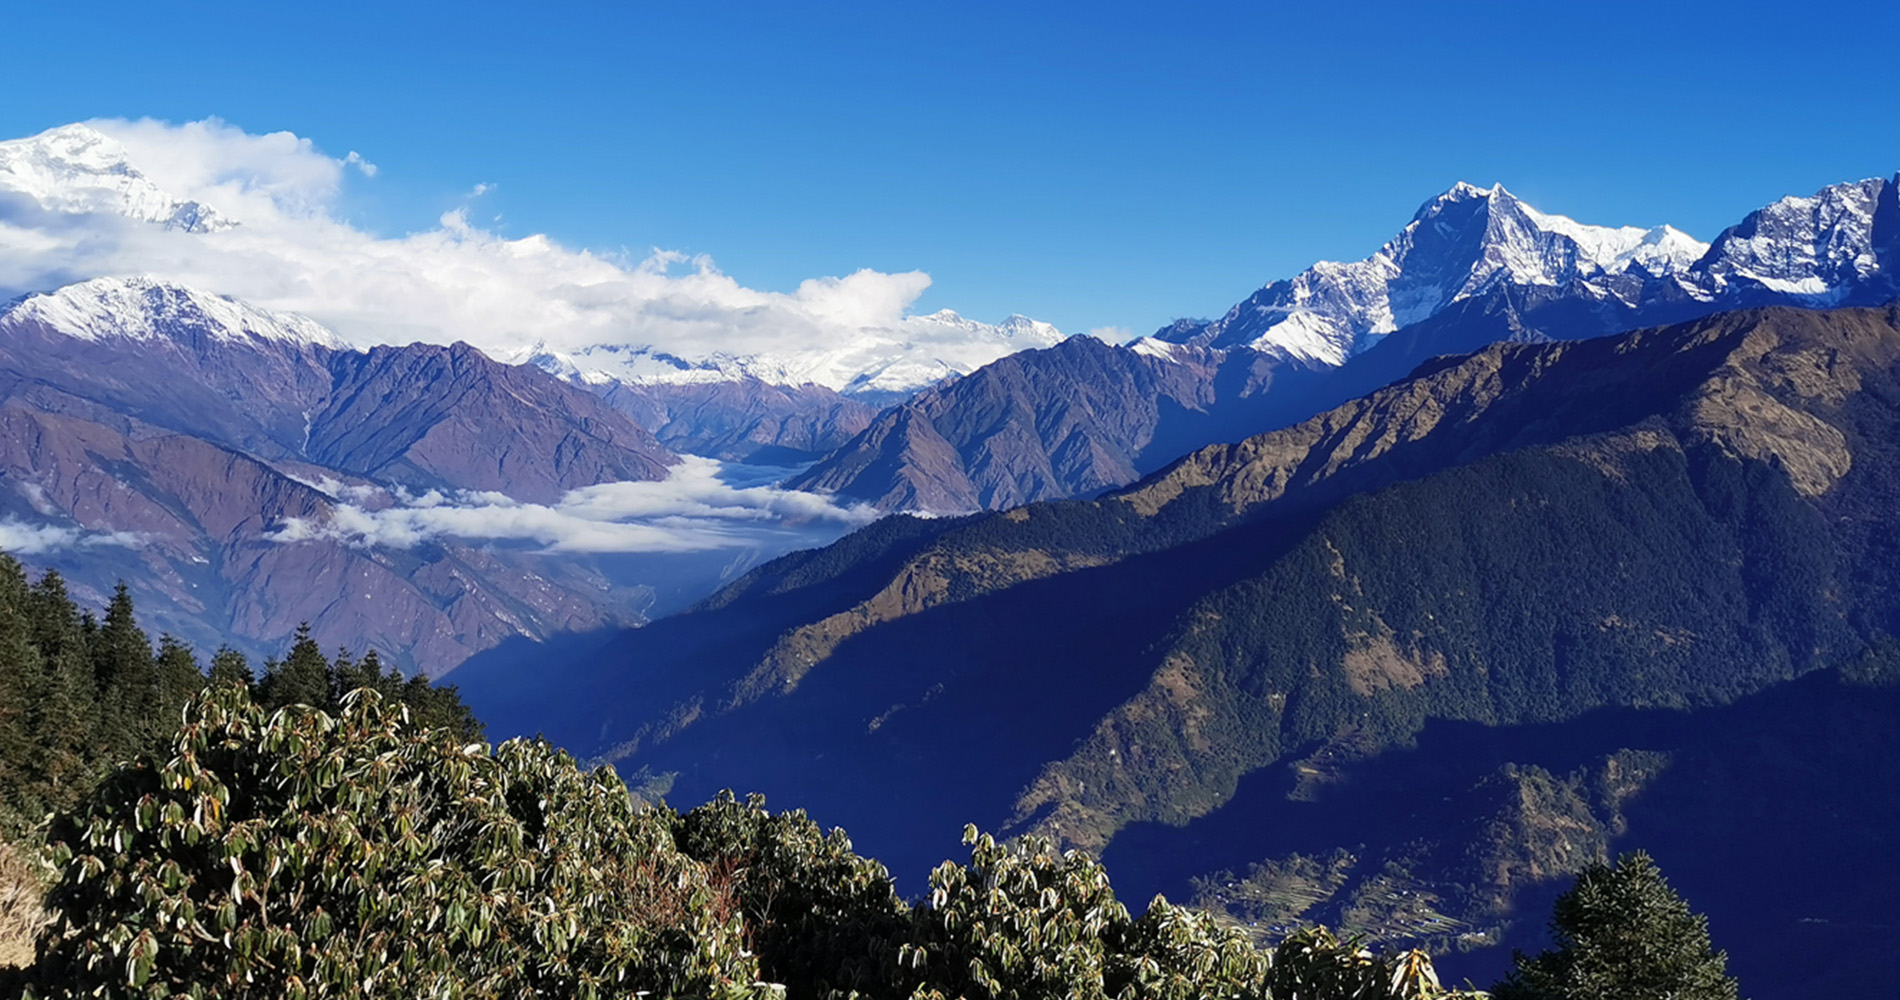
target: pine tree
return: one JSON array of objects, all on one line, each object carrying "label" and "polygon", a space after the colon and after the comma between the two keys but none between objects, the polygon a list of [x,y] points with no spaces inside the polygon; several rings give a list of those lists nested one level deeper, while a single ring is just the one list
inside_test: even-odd
[{"label": "pine tree", "polygon": [[1514,973],[1493,989],[1495,1000],[1737,1000],[1737,984],[1726,972],[1726,954],[1712,950],[1705,917],[1691,911],[1686,901],[1669,886],[1650,857],[1641,851],[1622,856],[1614,867],[1597,863],[1579,875],[1577,883],[1556,901],[1551,929],[1558,946],[1533,958],[1518,954]]},{"label": "pine tree", "polygon": [[310,632],[310,624],[304,623],[297,628],[291,650],[283,661],[268,664],[266,674],[259,685],[258,700],[266,709],[273,710],[292,705],[305,705],[321,709],[332,708],[330,666]]},{"label": "pine tree", "polygon": [[189,646],[167,634],[160,637],[157,665],[159,688],[158,714],[154,721],[155,735],[167,736],[174,730],[187,702],[205,686],[206,678]]},{"label": "pine tree", "polygon": [[208,681],[211,686],[238,685],[248,689],[255,686],[256,678],[245,656],[240,652],[227,646],[219,648],[212,658]]},{"label": "pine tree", "polygon": [[89,656],[88,622],[68,595],[61,575],[49,569],[31,590],[29,603],[33,640],[40,653],[40,673],[30,684],[29,727],[36,741],[28,760],[29,784],[37,801],[30,807],[40,811],[66,807],[78,801],[88,789],[98,758],[99,694]]},{"label": "pine tree", "polygon": [[44,658],[53,658],[77,646],[82,652],[85,644],[83,624],[77,608],[68,594],[61,574],[49,568],[30,589],[28,598],[33,640]]},{"label": "pine tree", "polygon": [[346,651],[340,649],[333,663],[333,697],[339,704],[342,698],[351,692],[360,689],[374,690],[388,698],[395,698],[399,692],[400,676],[393,679],[386,676],[379,657],[374,650],[367,651],[360,660],[353,660]]},{"label": "pine tree", "polygon": [[400,697],[404,679],[399,669],[392,665],[385,667],[375,649],[369,649],[359,664],[359,668],[365,677],[373,678],[373,682],[366,686],[372,686],[387,699],[396,699]]},{"label": "pine tree", "polygon": [[115,760],[128,756],[158,735],[162,708],[160,676],[149,641],[137,624],[134,606],[125,583],[118,583],[103,621],[89,644],[95,684],[101,697],[99,737],[103,754]]},{"label": "pine tree", "polygon": [[454,685],[435,686],[423,675],[419,673],[404,681],[392,674],[388,679],[391,684],[400,683],[400,699],[420,725],[447,729],[469,740],[482,739],[484,732],[484,726],[460,698],[458,689]]},{"label": "pine tree", "polygon": [[0,556],[0,822],[8,835],[17,835],[20,828],[38,820],[21,794],[28,779],[29,760],[33,757],[34,740],[29,709],[33,692],[43,671],[37,647],[31,641],[31,627],[27,605],[29,589],[22,567],[10,557]]}]

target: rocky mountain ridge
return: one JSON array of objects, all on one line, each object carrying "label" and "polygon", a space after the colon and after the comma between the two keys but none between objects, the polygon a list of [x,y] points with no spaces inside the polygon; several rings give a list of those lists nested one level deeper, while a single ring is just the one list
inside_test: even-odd
[{"label": "rocky mountain ridge", "polygon": [[1720,309],[1769,304],[1833,305],[1882,303],[1900,290],[1893,273],[1881,268],[1900,248],[1900,176],[1831,185],[1809,197],[1788,197],[1753,212],[1707,245],[1667,225],[1650,229],[1597,227],[1538,212],[1499,185],[1485,189],[1462,183],[1424,205],[1397,237],[1362,262],[1322,262],[1292,279],[1269,284],[1216,320],[1203,326],[1171,327],[1156,336],[1175,342],[1263,349],[1271,346],[1337,366],[1375,346],[1384,336],[1504,286],[1561,290],[1566,297],[1594,299],[1638,310],[1687,298]]},{"label": "rocky mountain ridge", "polygon": [[878,414],[858,436],[787,482],[786,486],[870,502],[884,509],[951,513],[1004,508],[1053,497],[1091,495],[1129,483],[1197,444],[1243,434],[1273,391],[1282,392],[1314,371],[1247,348],[1220,350],[1184,345],[1128,349],[1083,336],[1045,349],[1018,353]]},{"label": "rocky mountain ridge", "polygon": [[1704,256],[1709,247],[1666,225],[1647,230],[1583,225],[1564,217],[1540,213],[1498,185],[1485,189],[1461,183],[1421,207],[1409,224],[1370,258],[1352,263],[1320,262],[1292,279],[1271,283],[1205,327],[1162,331],[1161,339],[1214,347],[1275,348],[1334,367],[1372,346],[1384,335],[1421,321],[1458,301],[1476,297],[1501,284],[1556,287],[1584,285],[1599,294],[1609,294],[1617,279],[1676,280]]},{"label": "rocky mountain ridge", "polygon": [[[1098,370],[1149,372],[1138,380],[1109,375],[1087,391],[1092,415],[1079,425],[1070,418],[1077,395],[1066,352],[1026,352],[1004,362],[1015,381],[1065,387],[999,416],[990,384],[971,377],[931,390],[880,420],[795,482],[901,510],[952,513],[1100,492],[1153,469],[1156,460],[1128,461],[1128,456],[1162,456],[1293,424],[1405,377],[1435,357],[1477,350],[1488,343],[1580,339],[1686,320],[1727,309],[1769,305],[1812,307],[1879,304],[1900,293],[1900,178],[1834,185],[1808,198],[1786,198],[1751,214],[1706,245],[1666,225],[1651,229],[1594,227],[1539,212],[1503,189],[1461,184],[1425,204],[1398,236],[1365,261],[1317,264],[1292,279],[1270,283],[1214,321],[1181,321],[1119,349],[1131,356],[1097,361]],[[1121,456],[1090,464],[1097,474],[1065,474],[1066,455]],[[1159,421],[1152,414],[1157,398],[1193,413],[1194,420]],[[1217,371],[1249,370],[1238,391],[1216,388]],[[1197,382],[1200,386],[1120,392],[1117,387]],[[1180,371],[1157,376],[1157,363],[1183,361]],[[1171,421],[1175,429],[1152,441],[1156,428]]]},{"label": "rocky mountain ridge", "polygon": [[[965,817],[1114,852],[1124,833],[1216,821],[1247,783],[1311,764],[1287,793],[1325,799],[1331,756],[1399,755],[1424,726],[1452,722],[1498,729],[1561,723],[1598,710],[1701,713],[1855,658],[1895,627],[1892,515],[1900,489],[1900,310],[1767,308],[1586,342],[1500,344],[1439,362],[1372,396],[1279,431],[1199,451],[1115,494],[953,519],[889,518],[828,548],[766,565],[692,612],[560,651],[559,698],[524,688],[504,659],[475,658],[457,679],[496,732],[539,731],[613,761],[640,787],[684,798],[729,785],[804,804],[905,873],[917,832]],[[1469,898],[1498,899],[1556,877],[1567,854],[1537,845],[1577,801],[1553,770],[1484,793],[1541,796],[1534,811],[1499,814],[1535,859]],[[1263,861],[1278,851],[1239,824],[1230,849]],[[1368,901],[1392,899],[1364,876]]]},{"label": "rocky mountain ridge", "polygon": [[449,542],[392,550],[357,547],[335,539],[273,540],[291,520],[319,525],[354,508],[388,506],[397,491],[494,491],[541,502],[594,483],[662,479],[676,458],[650,435],[595,396],[525,367],[501,365],[465,345],[350,350],[317,323],[150,279],[99,279],[10,303],[0,311],[0,420],[6,424],[0,505],[11,533],[64,543],[27,560],[54,559],[81,595],[102,596],[122,577],[147,601],[163,628],[196,641],[223,634],[253,639],[266,651],[303,620],[326,643],[375,645],[405,667],[439,673],[502,638],[637,621],[644,595],[614,585],[584,561]]}]

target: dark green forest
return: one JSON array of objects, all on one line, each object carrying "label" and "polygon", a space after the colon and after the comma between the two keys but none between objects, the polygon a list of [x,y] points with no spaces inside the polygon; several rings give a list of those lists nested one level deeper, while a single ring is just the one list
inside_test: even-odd
[{"label": "dark green forest", "polygon": [[327,657],[302,628],[284,657],[254,668],[241,653],[222,647],[203,663],[193,649],[167,635],[154,641],[139,627],[131,598],[121,585],[101,616],[76,604],[58,571],[49,571],[33,582],[17,561],[0,554],[0,830],[13,839],[28,835],[49,813],[73,809],[109,766],[171,739],[188,701],[209,683],[233,683],[245,687],[265,710],[298,704],[334,711],[348,691],[367,687],[404,704],[419,722],[479,738],[482,728],[452,687],[436,687],[420,676],[407,678],[384,666],[374,650],[355,656],[344,650]]}]

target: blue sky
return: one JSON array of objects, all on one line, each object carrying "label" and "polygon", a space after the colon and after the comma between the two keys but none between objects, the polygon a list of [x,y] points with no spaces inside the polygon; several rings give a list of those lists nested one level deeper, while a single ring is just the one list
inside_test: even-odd
[{"label": "blue sky", "polygon": [[1830,182],[1900,171],[1900,131],[1892,116],[1900,69],[1874,39],[1892,27],[1886,4],[1418,4],[404,4],[34,4],[9,11],[15,41],[0,72],[0,136],[93,117],[222,118],[253,133],[289,129],[337,156],[354,149],[381,167],[374,178],[351,176],[343,207],[355,224],[391,235],[424,228],[487,183],[470,216],[514,237],[542,231],[571,246],[708,253],[740,283],[771,291],[863,268],[927,271],[935,281],[916,308],[949,307],[986,321],[1021,311],[1074,331],[1113,326],[1145,332],[1178,315],[1218,313],[1268,279],[1289,275],[1316,258],[1360,258],[1402,225],[1419,203],[1457,180],[1500,181],[1539,208],[1602,224],[1674,224],[1706,240],[1755,205]]}]

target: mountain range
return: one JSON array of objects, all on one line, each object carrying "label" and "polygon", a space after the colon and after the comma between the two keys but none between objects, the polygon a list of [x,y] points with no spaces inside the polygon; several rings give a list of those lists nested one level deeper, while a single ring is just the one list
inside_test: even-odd
[{"label": "mountain range", "polygon": [[[1875,179],[1762,208],[1706,246],[1676,230],[1592,227],[1534,210],[1502,189],[1460,185],[1425,205],[1395,239],[1363,262],[1318,265],[1265,287],[1215,321],[1183,321],[1122,346],[1078,336],[1017,316],[991,328],[945,312],[919,317],[911,346],[890,354],[889,331],[866,330],[866,340],[790,348],[782,355],[681,357],[640,345],[521,349],[497,363],[467,346],[385,345],[359,351],[320,323],[150,278],[99,278],[11,303],[5,329],[15,409],[97,419],[123,433],[132,420],[239,453],[301,479],[349,491],[284,509],[244,492],[198,502],[245,512],[243,531],[263,533],[357,508],[458,489],[547,505],[580,486],[656,480],[682,455],[790,469],[785,487],[883,509],[956,514],[1125,487],[1195,448],[1293,424],[1396,380],[1433,357],[1495,342],[1582,338],[1746,305],[1868,303],[1893,293],[1897,185]],[[638,619],[661,575],[674,607],[726,579],[747,560],[702,558],[682,575],[601,571],[595,560],[450,538],[462,563],[426,601],[451,621],[430,626],[428,642],[391,625],[372,632],[423,651],[405,662],[439,672],[501,639]],[[317,602],[278,599],[262,570],[230,565],[199,581],[211,559],[204,538],[156,564],[156,549],[107,543],[154,536],[155,513],[125,504],[94,511],[39,484],[48,474],[42,458],[17,461],[17,522],[34,531],[83,531],[59,559],[92,567],[80,584],[101,596],[114,576],[143,579],[192,612],[166,626],[204,636],[233,624],[261,642],[312,615],[320,636],[341,640],[388,601],[372,588]],[[84,125],[0,144],[0,191],[38,213],[107,214],[195,239],[218,239],[242,227],[213,207],[166,194],[109,136]],[[468,603],[468,588],[525,560],[536,563],[533,608],[497,595]],[[355,536],[342,544],[352,559],[415,560],[426,545],[395,552]]]},{"label": "mountain range", "polygon": [[[574,341],[556,345],[481,344],[503,360],[535,359],[558,373],[592,384],[619,383],[634,385],[758,381],[786,387],[820,386],[870,406],[887,405],[938,381],[959,376],[1015,351],[1052,345],[1063,337],[1053,326],[1018,315],[993,325],[965,318],[950,310],[911,315],[859,314],[848,295],[836,301],[825,293],[850,287],[864,275],[808,281],[793,297],[795,307],[777,316],[772,326],[735,341],[722,335],[716,317],[696,315],[696,303],[663,297],[653,308],[671,320],[695,325],[705,336],[671,339],[670,347],[648,342],[631,333],[568,334]],[[79,123],[0,143],[0,219],[11,220],[20,233],[68,231],[79,221],[150,225],[213,244],[246,238],[242,221],[221,208],[166,191],[112,133],[113,123]],[[627,275],[635,286],[649,286],[675,258],[664,255]],[[351,343],[371,343],[383,334],[343,329]],[[750,312],[761,312],[765,295],[741,289]],[[903,284],[920,292],[929,282],[923,275],[900,275]],[[518,252],[529,253],[547,242],[541,236],[518,242]],[[294,200],[280,209],[292,215],[308,214],[312,206]],[[438,329],[436,339],[455,339],[456,331]],[[81,273],[62,280],[101,276]],[[285,290],[266,284],[271,295]],[[31,286],[15,292],[48,290]]]},{"label": "mountain range", "polygon": [[660,479],[678,459],[644,430],[598,399],[528,367],[501,365],[465,345],[350,350],[331,332],[309,320],[146,279],[98,279],[0,306],[0,471],[6,480],[0,507],[16,523],[68,536],[54,560],[82,593],[105,594],[122,577],[144,596],[162,628],[196,642],[227,635],[266,651],[304,620],[322,642],[382,648],[406,668],[440,672],[502,637],[636,621],[641,596],[613,586],[585,564],[450,542],[400,551],[356,546],[339,539],[271,540],[291,518],[322,523],[348,502],[387,507],[401,491],[501,491],[530,502],[596,483]]},{"label": "mountain range", "polygon": [[[0,306],[0,542],[97,605],[124,579],[155,626],[206,649],[228,641],[267,656],[303,621],[324,646],[373,647],[405,670],[453,677],[496,735],[543,733],[582,756],[616,764],[641,794],[694,802],[737,786],[845,826],[909,888],[965,821],[1105,852],[1126,895],[1188,895],[1263,934],[1316,919],[1395,943],[1468,951],[1474,977],[1495,975],[1568,871],[1631,844],[1688,873],[1737,954],[1774,955],[1780,942],[1862,934],[1900,884],[1883,861],[1891,819],[1900,554],[1900,177],[1843,184],[1761,208],[1705,244],[1673,228],[1599,228],[1533,209],[1502,188],[1461,184],[1431,201],[1373,255],[1271,282],[1214,320],[1183,320],[1124,345],[1071,336],[1020,315],[990,326],[944,311],[883,324],[801,320],[771,350],[693,353],[640,342],[542,343],[494,356],[464,342],[364,345],[316,320],[155,276],[83,275]],[[103,219],[164,240],[230,241],[250,223],[154,183],[106,133],[76,125],[0,145],[0,220]],[[1877,993],[1884,968],[1856,958],[1822,981],[1743,971],[1778,997]],[[1790,807],[1825,816],[1826,879],[1726,879],[1811,847]]]},{"label": "mountain range", "polygon": [[[1100,500],[1042,503],[963,518],[889,518],[829,546],[766,564],[684,615],[543,650],[500,648],[458,669],[455,679],[495,732],[539,732],[617,766],[640,789],[686,801],[730,785],[803,805],[911,878],[932,862],[929,833],[965,823],[1042,833],[1125,860],[1116,877],[1172,891],[1256,877],[1331,856],[1273,827],[1217,820],[1231,807],[1311,819],[1354,793],[1353,776],[1451,725],[1509,734],[1619,712],[1640,714],[1664,733],[1819,670],[1846,669],[1878,651],[1895,628],[1895,508],[1900,496],[1900,306],[1875,309],[1754,308],[1607,339],[1501,344],[1433,362],[1398,383],[1282,430],[1203,449]],[[1618,841],[1619,808],[1652,782],[1643,753],[1704,752],[1635,736],[1582,757],[1502,756],[1517,772],[1465,771],[1479,794],[1529,803],[1503,828],[1475,822],[1428,851],[1340,839],[1342,883],[1278,914],[1318,910],[1389,861],[1406,869],[1384,901],[1423,891],[1443,905],[1359,920],[1395,942],[1448,936],[1407,920],[1455,919],[1476,957],[1536,940],[1514,904]],[[1208,869],[1162,876],[1121,849],[1123,835],[1178,847],[1183,826],[1219,843],[1152,857],[1208,859]],[[1577,801],[1597,810],[1568,855],[1544,849]],[[1861,919],[1814,888],[1799,897],[1806,919]],[[539,655],[564,666],[526,681],[516,657]],[[1476,868],[1429,861],[1492,850]],[[1590,799],[1607,766],[1620,792]],[[1724,906],[1771,902],[1737,889]],[[1366,838],[1365,828],[1332,826],[1327,836]],[[1694,813],[1674,812],[1657,822],[1693,825]],[[1759,844],[1731,848],[1760,862]]]},{"label": "mountain range", "polygon": [[[150,278],[100,278],[10,303],[3,328],[11,407],[40,419],[85,418],[137,443],[156,428],[244,456],[301,482],[335,486],[286,508],[247,487],[200,500],[85,506],[40,454],[15,460],[13,502],[22,530],[76,533],[59,560],[86,569],[81,587],[101,596],[116,576],[144,581],[187,612],[165,626],[203,636],[229,628],[263,642],[311,616],[320,636],[341,641],[396,604],[374,587],[291,601],[276,593],[290,582],[246,558],[216,560],[236,530],[263,537],[292,522],[310,523],[436,491],[470,491],[548,505],[579,487],[659,479],[681,454],[792,470],[784,486],[883,509],[956,514],[1125,487],[1195,448],[1293,424],[1397,379],[1434,357],[1501,341],[1575,339],[1765,302],[1816,305],[1878,301],[1894,291],[1891,266],[1900,227],[1895,183],[1876,179],[1771,204],[1705,245],[1673,229],[1597,228],[1535,211],[1502,189],[1460,185],[1425,205],[1395,239],[1363,262],[1321,265],[1265,287],[1213,322],[1184,321],[1123,346],[1072,337],[1020,316],[991,327],[944,312],[916,317],[900,351],[877,329],[850,343],[791,344],[782,355],[682,357],[641,345],[522,349],[497,363],[468,346],[386,345],[359,351],[320,323]],[[641,620],[657,576],[603,571],[595,561],[444,535],[401,550],[355,538],[299,538],[298,547],[330,545],[342,560],[407,566],[440,542],[459,554],[426,576],[443,579],[410,617],[437,619],[422,632],[389,622],[368,635],[419,650],[404,662],[438,672],[506,637]],[[85,125],[0,144],[0,192],[22,211],[115,217],[212,241],[243,228],[214,207],[165,193],[111,137]],[[716,585],[746,562],[707,557],[666,587],[676,605]],[[529,606],[499,580],[531,562]],[[150,476],[113,476],[117,491],[151,494]],[[112,543],[192,536],[195,541],[162,558],[163,545]],[[63,458],[60,468],[97,467],[90,450]],[[258,559],[283,559],[281,540]],[[209,521],[194,505],[230,512]]]},{"label": "mountain range", "polygon": [[[1568,340],[1600,336],[1740,308],[1775,304],[1808,307],[1879,304],[1900,293],[1900,182],[1900,178],[1833,185],[1807,198],[1789,197],[1752,213],[1706,245],[1666,225],[1649,230],[1590,226],[1538,212],[1498,185],[1486,190],[1462,183],[1424,205],[1396,237],[1362,262],[1317,264],[1293,278],[1272,282],[1213,321],[1182,321],[1106,353],[1068,345],[1015,355],[991,380],[968,378],[926,391],[900,411],[889,412],[791,484],[873,502],[886,509],[954,513],[1097,492],[1129,483],[1188,449],[1286,426],[1397,380],[1433,357],[1473,350],[1496,341]],[[1012,393],[1000,384],[1069,386],[1085,353],[1087,371],[1101,373],[1084,399],[1068,391]],[[1156,365],[1173,361],[1182,367],[1160,377]]]}]

